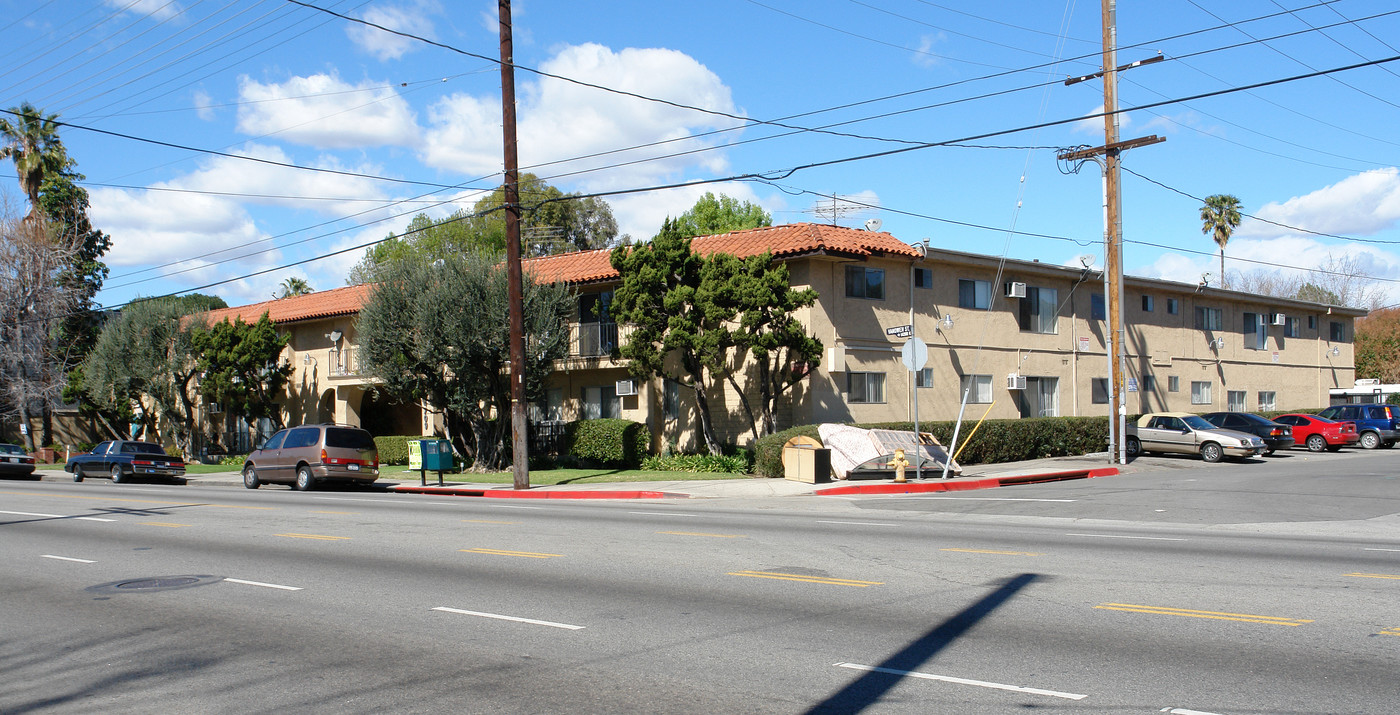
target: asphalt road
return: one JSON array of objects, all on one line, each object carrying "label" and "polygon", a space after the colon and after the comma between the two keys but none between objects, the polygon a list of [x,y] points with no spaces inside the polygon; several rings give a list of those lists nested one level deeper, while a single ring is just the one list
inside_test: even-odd
[{"label": "asphalt road", "polygon": [[1246,465],[1183,465],[1157,472],[939,496],[526,503],[357,492],[315,492],[0,481],[0,712],[491,712],[802,713],[806,712],[1393,713],[1400,698],[1400,495],[1389,452],[1289,456]]}]

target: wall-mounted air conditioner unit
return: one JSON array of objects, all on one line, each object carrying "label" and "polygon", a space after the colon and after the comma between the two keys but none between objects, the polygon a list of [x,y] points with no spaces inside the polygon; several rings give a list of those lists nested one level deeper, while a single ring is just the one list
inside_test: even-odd
[{"label": "wall-mounted air conditioner unit", "polygon": [[1024,390],[1027,386],[1027,378],[1024,376],[1016,374],[1009,374],[1007,377],[1007,390]]},{"label": "wall-mounted air conditioner unit", "polygon": [[1026,298],[1026,284],[1021,282],[1007,282],[1005,285],[1005,297],[1012,298]]},{"label": "wall-mounted air conditioner unit", "polygon": [[615,391],[617,396],[633,396],[637,394],[636,380],[630,379],[616,381],[615,386]]},{"label": "wall-mounted air conditioner unit", "polygon": [[1272,317],[1272,325],[1277,326],[1284,326],[1286,323],[1286,318],[1285,314],[1279,313],[1275,313]]},{"label": "wall-mounted air conditioner unit", "polygon": [[221,413],[222,409],[220,404],[216,402],[210,402],[207,406],[207,412],[210,414],[217,414]]}]

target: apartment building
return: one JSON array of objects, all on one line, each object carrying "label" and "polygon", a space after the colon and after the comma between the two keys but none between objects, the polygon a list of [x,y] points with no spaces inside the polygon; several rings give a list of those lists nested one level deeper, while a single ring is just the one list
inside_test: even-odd
[{"label": "apartment building", "polygon": [[[1108,400],[1103,275],[1096,271],[911,245],[888,234],[815,224],[794,224],[695,238],[691,250],[704,255],[721,252],[742,257],[769,252],[787,265],[793,286],[815,288],[820,298],[797,316],[826,347],[822,363],[778,404],[779,427],[808,423],[901,421],[917,415],[924,420],[954,419],[967,392],[967,416],[998,418],[1107,414]],[[1314,409],[1328,405],[1329,389],[1354,385],[1353,322],[1366,311],[1160,280],[1126,277],[1124,287],[1129,412]],[[696,449],[694,402],[686,389],[670,380],[633,380],[611,350],[628,336],[626,327],[611,320],[607,308],[619,279],[603,249],[532,259],[524,267],[536,280],[565,281],[579,293],[570,354],[559,362],[531,419],[542,422],[617,416],[650,425],[656,446]],[[211,321],[235,315],[254,321],[264,310],[293,337],[286,356],[296,368],[284,410],[289,422],[332,421],[360,424],[378,434],[431,433],[436,426],[431,406],[399,402],[376,391],[355,364],[355,317],[369,290],[358,286],[212,312]],[[752,441],[751,423],[739,394],[729,384],[719,384],[710,402],[720,440],[743,444]],[[915,374],[901,361],[902,325],[929,345],[928,365]]]}]

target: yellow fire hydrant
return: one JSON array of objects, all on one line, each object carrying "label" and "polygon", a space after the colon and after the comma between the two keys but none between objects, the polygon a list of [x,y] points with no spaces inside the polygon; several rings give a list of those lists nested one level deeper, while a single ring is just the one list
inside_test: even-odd
[{"label": "yellow fire hydrant", "polygon": [[905,468],[909,465],[909,461],[907,460],[903,449],[896,449],[893,459],[886,464],[895,468],[895,482],[899,483],[903,483],[907,481],[905,475]]}]

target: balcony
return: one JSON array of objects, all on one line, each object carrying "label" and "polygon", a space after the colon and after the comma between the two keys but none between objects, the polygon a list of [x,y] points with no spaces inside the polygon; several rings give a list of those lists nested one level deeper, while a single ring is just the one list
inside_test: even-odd
[{"label": "balcony", "polygon": [[345,348],[333,348],[328,351],[328,370],[331,377],[351,377],[360,375],[357,357],[357,349],[352,347]]},{"label": "balcony", "polygon": [[597,322],[595,323],[577,323],[572,326],[573,336],[570,353],[571,357],[608,357],[613,349],[618,346],[618,324],[610,322]]}]

